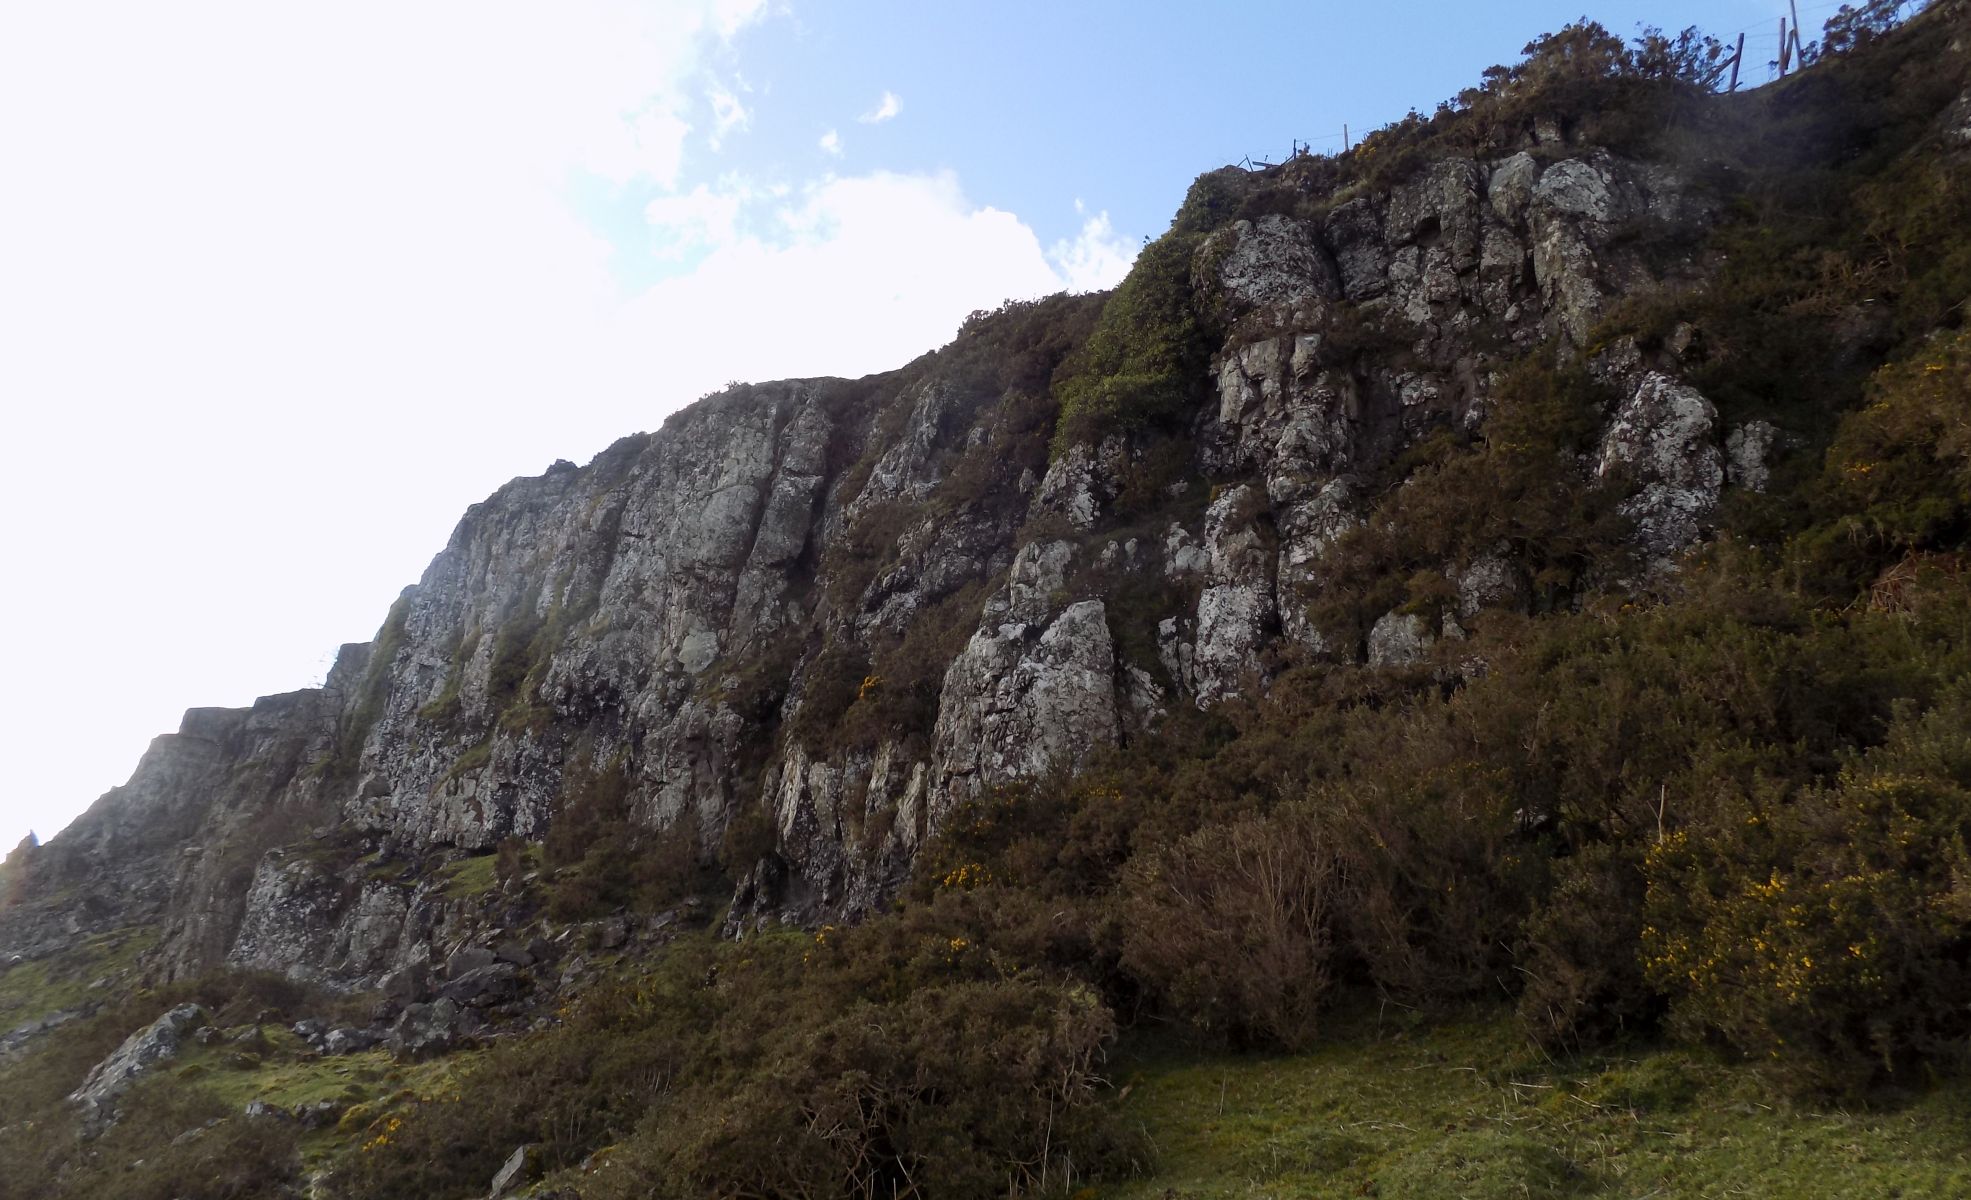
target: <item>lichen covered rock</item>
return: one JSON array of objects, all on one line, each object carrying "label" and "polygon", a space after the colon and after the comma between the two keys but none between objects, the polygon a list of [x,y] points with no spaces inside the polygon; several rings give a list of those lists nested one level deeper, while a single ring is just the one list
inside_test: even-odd
[{"label": "lichen covered rock", "polygon": [[1715,407],[1696,389],[1656,371],[1643,376],[1616,413],[1601,442],[1596,470],[1604,478],[1621,471],[1632,490],[1620,510],[1635,522],[1635,538],[1639,549],[1652,570],[1661,570],[1672,556],[1694,543],[1715,508],[1724,482],[1723,455],[1715,443],[1717,416]]},{"label": "lichen covered rock", "polygon": [[116,1102],[145,1074],[178,1055],[189,1035],[208,1024],[209,1016],[200,1005],[188,1003],[172,1008],[147,1026],[128,1037],[116,1050],[94,1067],[68,1099],[80,1112],[85,1133],[92,1137],[116,1121]]},{"label": "lichen covered rock", "polygon": [[946,675],[933,751],[934,805],[942,809],[995,783],[1039,776],[1054,767],[1071,765],[1095,747],[1113,744],[1120,734],[1115,682],[1116,663],[1104,604],[1096,599],[1070,604],[1046,626],[1015,620],[976,633]]}]

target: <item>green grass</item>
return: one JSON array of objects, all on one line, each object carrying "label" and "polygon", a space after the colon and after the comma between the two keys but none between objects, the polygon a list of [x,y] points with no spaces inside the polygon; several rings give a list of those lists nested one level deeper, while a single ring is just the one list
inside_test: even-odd
[{"label": "green grass", "polygon": [[180,1077],[239,1107],[254,1099],[290,1109],[331,1099],[345,1104],[370,1103],[403,1093],[428,1094],[446,1088],[471,1055],[470,1051],[420,1063],[398,1063],[383,1049],[330,1057],[306,1056],[294,1035],[270,1026],[262,1029],[272,1046],[265,1054],[243,1056],[238,1049],[222,1044],[185,1055],[173,1069]]},{"label": "green grass", "polygon": [[261,1030],[271,1046],[264,1052],[248,1052],[223,1044],[184,1054],[171,1069],[178,1078],[199,1087],[237,1108],[255,1099],[289,1109],[331,1099],[348,1105],[375,1097],[384,1086],[390,1058],[381,1051],[330,1058],[301,1057],[299,1040],[283,1029],[270,1026]]},{"label": "green grass", "polygon": [[[153,931],[122,929],[96,935],[54,955],[20,965],[0,973],[0,1034],[59,1011],[78,1007],[90,998],[89,985],[108,976],[114,982],[133,965],[138,954],[156,940]],[[121,995],[121,989],[111,989],[107,995]]]},{"label": "green grass", "polygon": [[1141,1123],[1158,1149],[1158,1167],[1143,1179],[1089,1193],[1110,1200],[1207,1200],[1224,1197],[1532,1198],[1613,1197],[1961,1197],[1971,1193],[1971,1085],[1957,1082],[1871,1111],[1820,1111],[1785,1106],[1750,1069],[1689,1051],[1645,1048],[1622,1054],[1551,1061],[1530,1048],[1506,1014],[1484,1013],[1427,1028],[1378,1028],[1371,1014],[1314,1052],[1295,1056],[1202,1055],[1139,1046],[1127,1048],[1114,1070],[1125,1112]]},{"label": "green grass", "polygon": [[486,854],[458,860],[443,866],[439,872],[444,881],[444,894],[447,898],[464,899],[485,895],[493,891],[497,886],[496,867],[496,854]]},{"label": "green grass", "polygon": [[[281,1026],[261,1026],[264,1047],[256,1051],[243,1050],[229,1040],[213,1046],[190,1048],[168,1071],[181,1085],[207,1093],[236,1113],[256,1099],[293,1112],[328,1100],[342,1107],[340,1118],[303,1136],[301,1144],[304,1164],[311,1168],[324,1164],[366,1137],[371,1121],[410,1101],[455,1093],[461,1073],[481,1056],[481,1051],[467,1050],[423,1062],[399,1063],[384,1049],[333,1057],[312,1056],[298,1037]],[[245,1031],[242,1027],[226,1031],[231,1036]]]},{"label": "green grass", "polygon": [[401,883],[414,879],[415,865],[407,860],[388,858],[379,850],[369,854],[356,861],[348,870],[351,874],[359,872],[366,881],[381,883]]},{"label": "green grass", "polygon": [[[444,882],[443,895],[449,899],[471,899],[492,895],[500,886],[497,869],[498,856],[495,851],[454,860],[438,868],[437,875]],[[543,846],[538,842],[527,844],[522,848],[515,871],[516,879],[541,870],[544,862]]]},{"label": "green grass", "polygon": [[458,757],[441,780],[439,786],[442,787],[470,772],[483,768],[490,761],[491,747],[491,739],[488,737],[471,746]]}]

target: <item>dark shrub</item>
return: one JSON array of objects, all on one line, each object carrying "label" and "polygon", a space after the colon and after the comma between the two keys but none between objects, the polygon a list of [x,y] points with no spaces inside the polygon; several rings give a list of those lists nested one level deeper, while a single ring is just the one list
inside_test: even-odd
[{"label": "dark shrub", "polygon": [[1328,989],[1334,903],[1341,883],[1333,856],[1319,841],[1306,815],[1289,811],[1208,828],[1133,860],[1123,899],[1124,966],[1174,1013],[1201,1030],[1246,1042],[1300,1049],[1311,1042],[1318,1030],[1317,1014]]}]

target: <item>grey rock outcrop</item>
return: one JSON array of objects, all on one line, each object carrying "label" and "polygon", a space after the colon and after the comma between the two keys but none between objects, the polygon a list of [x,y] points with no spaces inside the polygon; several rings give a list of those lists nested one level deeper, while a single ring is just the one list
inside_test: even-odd
[{"label": "grey rock outcrop", "polygon": [[1777,429],[1769,422],[1757,420],[1733,428],[1726,441],[1726,481],[1732,486],[1754,492],[1763,492],[1771,482],[1771,460],[1778,446],[1779,436]]},{"label": "grey rock outcrop", "polygon": [[1272,556],[1253,519],[1262,496],[1251,485],[1243,485],[1222,495],[1207,511],[1205,535],[1207,549],[1206,584],[1196,608],[1196,640],[1189,656],[1190,666],[1184,679],[1200,706],[1253,691],[1262,683],[1261,651],[1275,622]]},{"label": "grey rock outcrop", "polygon": [[405,965],[385,973],[379,978],[378,989],[386,999],[399,1005],[407,1005],[423,1000],[429,995],[430,987],[429,973],[424,963],[420,962]]},{"label": "grey rock outcrop", "polygon": [[508,963],[495,963],[464,972],[439,987],[437,993],[441,1000],[449,1000],[466,1007],[481,1008],[507,1002],[518,996],[524,987],[518,968]]},{"label": "grey rock outcrop", "polygon": [[1358,303],[1381,296],[1388,288],[1389,251],[1383,235],[1381,215],[1377,205],[1370,197],[1357,197],[1338,206],[1329,216],[1323,230],[1324,240],[1332,248],[1341,282],[1344,300]]},{"label": "grey rock outcrop", "polygon": [[177,1056],[189,1035],[206,1025],[210,1017],[199,1004],[183,1004],[168,1011],[144,1028],[129,1036],[116,1050],[94,1067],[68,1099],[79,1111],[85,1133],[93,1136],[115,1122],[117,1101],[145,1074]]},{"label": "grey rock outcrop", "polygon": [[946,806],[996,783],[1039,776],[1052,768],[1069,766],[1093,748],[1115,743],[1120,733],[1115,683],[1116,662],[1103,602],[1089,599],[1068,606],[1044,626],[1015,619],[975,634],[946,675],[935,736],[934,769],[938,800]]},{"label": "grey rock outcrop", "polygon": [[443,1053],[456,1045],[461,1034],[461,1009],[454,1000],[442,998],[431,1004],[416,1003],[406,1007],[386,1039],[386,1044],[393,1054],[400,1058],[411,1059]]},{"label": "grey rock outcrop", "polygon": [[1965,92],[1946,111],[1942,120],[1943,135],[1948,144],[1958,149],[1971,148],[1971,92]]},{"label": "grey rock outcrop", "polygon": [[1307,616],[1307,605],[1330,580],[1322,565],[1326,552],[1345,534],[1360,523],[1354,489],[1346,479],[1334,479],[1311,494],[1294,491],[1291,500],[1274,511],[1281,550],[1276,575],[1279,588],[1279,613],[1284,634],[1303,650],[1318,655],[1331,655],[1336,649]]},{"label": "grey rock outcrop", "polygon": [[1715,442],[1717,417],[1714,405],[1693,387],[1654,371],[1643,376],[1618,410],[1601,442],[1596,471],[1603,478],[1620,469],[1631,474],[1634,490],[1620,510],[1635,521],[1637,544],[1650,568],[1659,570],[1670,558],[1694,542],[1716,505],[1724,482],[1723,456]]},{"label": "grey rock outcrop", "polygon": [[1457,593],[1455,616],[1460,621],[1469,621],[1486,608],[1523,608],[1529,600],[1529,590],[1523,577],[1513,565],[1506,550],[1500,549],[1482,555],[1460,567],[1456,567],[1449,573]]},{"label": "grey rock outcrop", "polygon": [[344,1026],[329,1030],[321,1039],[319,1050],[325,1055],[336,1056],[362,1052],[375,1046],[382,1040],[381,1036],[368,1030]]},{"label": "grey rock outcrop", "polygon": [[1201,262],[1217,264],[1215,284],[1221,289],[1236,317],[1257,315],[1264,324],[1296,324],[1315,320],[1342,291],[1337,269],[1312,229],[1277,213],[1253,221],[1241,220],[1215,235],[1200,255]]},{"label": "grey rock outcrop", "polygon": [[902,874],[929,826],[929,778],[932,764],[898,740],[885,740],[872,752],[848,752],[830,760],[817,760],[803,746],[790,747],[769,783],[768,801],[783,858],[777,866],[790,869],[796,887],[787,889],[789,872],[781,870],[762,896],[756,883],[753,905],[734,905],[743,917],[767,917],[796,922],[862,914],[878,906],[901,881]]},{"label": "grey rock outcrop", "polygon": [[1424,658],[1434,640],[1424,619],[1416,614],[1390,612],[1376,621],[1368,637],[1368,662],[1371,667],[1395,667],[1413,665]]},{"label": "grey rock outcrop", "polygon": [[1040,482],[1035,497],[1036,506],[1040,511],[1061,515],[1075,530],[1092,529],[1111,495],[1123,467],[1125,452],[1120,439],[1106,439],[1099,447],[1081,443],[1070,447],[1052,463]]},{"label": "grey rock outcrop", "polygon": [[93,1010],[86,1008],[57,1010],[17,1026],[0,1036],[0,1061],[27,1048],[43,1035],[90,1014]]},{"label": "grey rock outcrop", "polygon": [[476,971],[490,967],[500,961],[499,956],[491,949],[481,946],[465,946],[457,950],[446,959],[445,974],[448,979],[457,979]]},{"label": "grey rock outcrop", "polygon": [[1546,306],[1557,314],[1561,331],[1577,346],[1585,343],[1600,312],[1603,294],[1595,245],[1604,240],[1612,224],[1628,214],[1627,199],[1604,166],[1580,160],[1565,160],[1546,169],[1532,189],[1530,201],[1534,272]]},{"label": "grey rock outcrop", "polygon": [[493,1178],[486,1200],[497,1200],[514,1194],[530,1180],[537,1171],[538,1148],[530,1143],[516,1148]]}]

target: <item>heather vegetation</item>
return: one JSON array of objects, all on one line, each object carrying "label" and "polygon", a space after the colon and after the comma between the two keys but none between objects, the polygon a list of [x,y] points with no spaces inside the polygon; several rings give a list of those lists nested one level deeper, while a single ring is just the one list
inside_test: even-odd
[{"label": "heather vegetation", "polygon": [[[564,810],[543,843],[547,914],[556,921],[577,921],[627,908],[651,912],[685,897],[712,890],[722,879],[705,855],[695,814],[687,814],[660,831],[637,819],[628,804],[629,783],[621,760],[599,765],[585,759],[575,767]],[[494,856],[494,872],[504,882],[521,874],[528,850],[515,838],[504,840]]]},{"label": "heather vegetation", "polygon": [[1575,465],[1593,447],[1609,398],[1579,363],[1563,366],[1549,349],[1504,370],[1495,387],[1482,438],[1443,432],[1421,442],[1392,464],[1389,473],[1398,484],[1366,523],[1343,534],[1327,561],[1332,581],[1314,600],[1313,617],[1336,646],[1360,645],[1374,620],[1395,608],[1413,612],[1438,627],[1456,590],[1442,572],[1445,563],[1460,569],[1487,555],[1506,555],[1525,566],[1535,612],[1569,607],[1591,579],[1618,577],[1628,568],[1630,524],[1619,515],[1620,479],[1589,479]]},{"label": "heather vegetation", "polygon": [[582,1193],[597,1196],[992,1194],[1035,1191],[1141,1161],[1143,1147],[1101,1100],[1100,1054],[1114,1032],[1114,1017],[1090,990],[1063,982],[1001,977],[982,956],[960,942],[925,943],[919,933],[889,928],[778,935],[735,946],[695,940],[674,945],[656,970],[587,995],[550,1034],[505,1047],[467,1068],[454,1092],[376,1108],[368,1149],[351,1160],[340,1185],[349,1196],[420,1197],[466,1191],[492,1174],[516,1143],[537,1142],[550,1172],[588,1162]]}]

